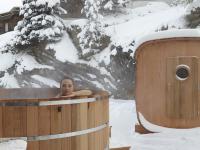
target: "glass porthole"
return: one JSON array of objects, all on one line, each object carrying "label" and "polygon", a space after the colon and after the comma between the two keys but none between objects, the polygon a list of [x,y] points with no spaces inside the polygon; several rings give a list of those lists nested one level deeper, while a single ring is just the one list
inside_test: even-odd
[{"label": "glass porthole", "polygon": [[189,66],[185,65],[179,65],[178,67],[177,65],[176,72],[176,77],[177,79],[182,81],[187,79],[188,78],[190,73],[190,69]]}]

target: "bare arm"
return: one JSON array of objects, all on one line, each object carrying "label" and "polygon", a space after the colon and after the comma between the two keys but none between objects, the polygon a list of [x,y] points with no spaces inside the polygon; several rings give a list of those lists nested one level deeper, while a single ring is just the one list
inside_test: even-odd
[{"label": "bare arm", "polygon": [[92,95],[92,91],[90,90],[79,90],[81,91],[76,91],[72,93],[76,96],[88,96]]}]

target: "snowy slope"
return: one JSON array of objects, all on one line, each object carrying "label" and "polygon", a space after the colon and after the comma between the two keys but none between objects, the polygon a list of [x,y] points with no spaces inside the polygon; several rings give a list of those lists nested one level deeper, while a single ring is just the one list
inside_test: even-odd
[{"label": "snowy slope", "polygon": [[[135,8],[127,8],[125,12],[126,13],[116,15],[114,16],[105,16],[103,22],[103,23],[107,25],[105,29],[106,34],[110,36],[111,38],[111,44],[109,45],[122,46],[124,52],[126,52],[130,49],[134,51],[136,49],[130,44],[135,43],[135,45],[137,45],[137,41],[142,37],[152,33],[157,32],[163,27],[167,27],[169,29],[167,30],[176,29],[181,29],[185,28],[185,22],[184,17],[186,13],[186,8],[183,6],[170,7],[170,6],[163,2],[148,2],[147,5]],[[91,60],[91,64],[95,64],[94,61],[100,62],[103,61],[108,65],[110,61],[109,57],[110,55],[114,55],[116,54],[115,49],[112,51],[110,51],[110,46],[103,51],[99,54],[94,57],[95,58]]]}]

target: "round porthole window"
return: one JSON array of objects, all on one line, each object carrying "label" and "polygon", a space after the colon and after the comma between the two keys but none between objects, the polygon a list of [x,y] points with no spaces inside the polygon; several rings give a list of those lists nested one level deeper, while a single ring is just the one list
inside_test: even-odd
[{"label": "round porthole window", "polygon": [[188,78],[190,73],[190,69],[189,66],[185,65],[179,65],[178,67],[177,65],[176,72],[176,77],[178,80],[182,80],[182,81],[187,79]]}]

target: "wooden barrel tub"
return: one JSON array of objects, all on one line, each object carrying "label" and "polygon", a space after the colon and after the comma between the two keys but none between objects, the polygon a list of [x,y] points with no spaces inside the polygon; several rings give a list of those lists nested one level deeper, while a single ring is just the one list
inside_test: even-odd
[{"label": "wooden barrel tub", "polygon": [[[191,128],[200,127],[200,93],[199,89],[200,85],[200,37],[170,37],[164,38],[151,40],[143,42],[139,45],[135,53],[136,67],[136,83],[135,92],[136,106],[138,119],[141,125],[148,130],[153,127],[156,131],[155,127],[159,130],[176,128],[181,129],[186,129]],[[188,30],[189,31],[181,34],[184,35],[191,33],[195,32]],[[157,33],[155,37],[160,37],[159,33]]]},{"label": "wooden barrel tub", "polygon": [[59,89],[0,89],[0,141],[4,141],[14,139],[20,139],[28,141],[28,150],[106,150],[109,146],[109,106],[108,93],[103,91],[94,93],[94,95],[89,98],[81,97],[71,100],[67,100],[63,98],[53,98],[59,93]]}]

